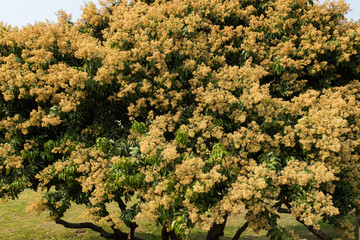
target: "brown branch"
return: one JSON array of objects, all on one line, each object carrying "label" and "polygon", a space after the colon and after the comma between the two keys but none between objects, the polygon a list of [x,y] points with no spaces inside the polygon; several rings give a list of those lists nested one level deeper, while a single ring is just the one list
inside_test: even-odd
[{"label": "brown branch", "polygon": [[287,213],[288,214],[292,212],[289,210],[290,209],[278,207],[277,210],[277,212],[282,213]]},{"label": "brown branch", "polygon": [[96,225],[90,222],[76,223],[71,223],[66,221],[59,218],[58,218],[54,221],[58,224],[62,225],[67,228],[79,229],[80,228],[88,228],[96,232],[100,233],[101,236],[108,239],[127,240],[144,240],[142,239],[134,236],[134,232],[136,227],[137,227],[136,222],[131,229],[131,233],[127,234],[114,227],[112,227],[114,233],[110,233],[104,230],[103,228]]},{"label": "brown branch", "polygon": [[243,232],[247,229],[249,223],[247,221],[242,227],[238,229],[236,233],[232,239],[233,240],[238,240]]},{"label": "brown branch", "polygon": [[[323,240],[332,240],[332,238],[324,232],[320,230],[315,229],[312,225],[310,226],[305,224],[305,222],[299,219],[301,218],[297,217],[296,220],[301,223],[311,232],[320,239]],[[284,201],[284,203],[288,209],[289,212],[291,213],[292,206],[291,205],[288,201]]]},{"label": "brown branch", "polygon": [[[115,235],[106,231],[101,227],[89,222],[77,223],[71,223],[66,221],[59,218],[58,218],[54,221],[58,224],[62,225],[67,228],[79,229],[80,228],[88,228],[96,232],[100,233],[102,237],[109,239],[115,239]],[[126,239],[125,237],[124,239]]]},{"label": "brown branch", "polygon": [[276,208],[281,207],[281,206],[284,202],[285,201],[281,200],[279,201],[276,203],[275,203],[273,207]]},{"label": "brown branch", "polygon": [[119,240],[128,239],[129,235],[121,231],[120,229],[116,228],[116,224],[115,226],[114,222],[110,216],[109,212],[107,210],[106,208],[106,214],[109,218],[108,223],[112,225],[110,226],[112,229],[114,233],[115,239]]},{"label": "brown branch", "polygon": [[116,195],[115,197],[115,201],[116,201],[119,207],[122,211],[125,211],[126,209],[126,205],[123,201],[120,196]]},{"label": "brown branch", "polygon": [[303,221],[298,218],[296,218],[297,221],[301,223],[311,232],[320,239],[323,240],[334,240],[331,237],[324,232],[320,230],[315,229],[313,226],[310,226],[306,225],[304,221]]},{"label": "brown branch", "polygon": [[[135,240],[139,239],[134,236],[135,234],[135,229],[139,226],[135,223],[137,222],[130,222],[130,225],[128,227],[130,228],[130,232],[128,236],[128,239],[131,240]],[[119,207],[122,211],[126,211],[126,205],[123,200],[122,200],[120,196],[116,195],[118,196],[115,199],[115,200],[117,203]],[[115,233],[115,230],[114,231]]]},{"label": "brown branch", "polygon": [[[291,205],[289,204],[288,203],[285,199],[278,201],[273,207],[277,209],[277,212],[282,213],[291,213],[290,208],[291,210]],[[284,204],[288,207],[286,208],[288,209],[280,207]]]},{"label": "brown branch", "polygon": [[292,207],[289,202],[285,201],[284,203],[289,210],[290,212]]}]

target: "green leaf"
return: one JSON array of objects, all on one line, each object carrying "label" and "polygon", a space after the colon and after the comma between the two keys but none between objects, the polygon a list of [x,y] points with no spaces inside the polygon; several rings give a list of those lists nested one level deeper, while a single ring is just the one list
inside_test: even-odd
[{"label": "green leaf", "polygon": [[139,122],[135,121],[132,126],[131,128],[136,132],[142,134],[144,134],[145,133],[147,129],[145,123],[141,122]]}]

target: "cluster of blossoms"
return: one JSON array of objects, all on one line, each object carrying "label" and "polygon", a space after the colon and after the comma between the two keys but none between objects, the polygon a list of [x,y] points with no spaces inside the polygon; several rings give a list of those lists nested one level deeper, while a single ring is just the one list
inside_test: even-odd
[{"label": "cluster of blossoms", "polygon": [[[219,239],[230,214],[245,213],[245,226],[257,231],[267,230],[270,234],[290,234],[277,224],[278,212],[288,212],[320,238],[327,235],[319,229],[319,220],[325,221],[347,232],[353,229],[346,219],[360,214],[359,161],[360,139],[360,24],[346,22],[343,17],[349,7],[342,1],[325,3],[321,5],[310,0],[213,0],[159,0],[115,1],[100,1],[101,9],[92,3],[87,4],[80,19],[74,23],[65,12],[59,12],[58,23],[39,23],[19,29],[0,24],[0,198],[15,198],[27,187],[38,191],[39,197],[28,209],[37,212],[48,209],[56,222],[70,227],[75,226],[60,219],[73,202],[88,206],[84,215],[99,223],[106,223],[114,230],[111,234],[99,227],[90,227],[106,237],[135,239],[136,217],[142,216],[151,217],[163,227],[163,238],[185,235],[196,225],[209,230],[207,239]],[[112,212],[108,207],[114,201],[121,212]],[[127,235],[118,229],[125,224],[131,230]]]}]

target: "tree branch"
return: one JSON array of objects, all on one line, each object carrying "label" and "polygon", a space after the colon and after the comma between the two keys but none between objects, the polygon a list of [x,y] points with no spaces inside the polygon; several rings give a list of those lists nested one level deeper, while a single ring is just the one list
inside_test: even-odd
[{"label": "tree branch", "polygon": [[128,239],[128,234],[124,233],[117,228],[116,229],[114,225],[110,227],[113,229],[114,233],[115,239]]},{"label": "tree branch", "polygon": [[167,231],[166,226],[163,226],[161,233],[161,239],[164,240],[169,240],[169,235]]},{"label": "tree branch", "polygon": [[289,202],[285,201],[284,203],[289,210],[290,212],[292,207]]},{"label": "tree branch", "polygon": [[298,218],[296,218],[297,221],[301,223],[311,232],[320,239],[325,240],[334,240],[331,237],[324,232],[320,230],[315,229],[313,226],[309,226],[305,224],[306,223]]},{"label": "tree branch", "polygon": [[182,237],[175,234],[175,232],[171,230],[172,231],[168,232],[166,226],[163,226],[161,234],[161,239],[164,240],[182,240]]},{"label": "tree branch", "polygon": [[130,239],[131,240],[142,240],[144,239],[140,238],[134,236],[134,231],[137,226],[134,225],[132,229],[131,228],[132,232],[130,235],[123,232],[116,228],[112,227],[114,233],[110,233],[104,230],[103,228],[96,225],[90,222],[78,223],[71,223],[66,221],[59,218],[58,218],[54,221],[58,224],[62,225],[67,228],[79,229],[80,228],[88,228],[96,232],[100,233],[102,237],[109,239],[126,240]]},{"label": "tree branch", "polygon": [[[300,220],[299,216],[298,218],[297,216],[296,220],[301,223],[311,232],[320,239],[325,240],[332,240],[332,238],[324,232],[320,230],[315,229],[313,226],[310,226],[306,225],[304,221]],[[290,212],[288,213],[292,213],[291,212],[292,207],[291,204],[287,201],[282,202],[285,204],[288,209],[285,210]],[[283,208],[278,207],[278,211]]]},{"label": "tree branch", "polygon": [[[285,199],[281,199],[283,200],[278,201],[273,207],[277,209],[277,212],[282,213],[291,213],[290,208],[291,210],[291,205],[289,204],[288,203]],[[283,203],[284,204],[288,207],[286,208],[288,209],[284,208],[281,207]]]},{"label": "tree branch", "polygon": [[[109,239],[115,239],[115,235],[106,231],[101,227],[89,222],[79,223],[71,223],[66,221],[59,218],[58,218],[54,221],[58,224],[62,225],[67,228],[72,228],[76,229],[81,228],[88,228],[96,232],[100,233],[102,237]],[[124,239],[126,239],[125,237]]]},{"label": "tree branch", "polygon": [[116,195],[115,197],[115,201],[116,201],[119,207],[122,211],[125,211],[126,209],[126,205],[121,198],[121,197]]},{"label": "tree branch", "polygon": [[275,203],[273,207],[276,208],[281,207],[281,206],[284,202],[285,201],[281,200],[279,201],[276,203]]},{"label": "tree branch", "polygon": [[131,222],[130,225],[130,231],[128,239],[130,240],[134,240],[139,239],[135,237],[135,230],[138,226],[139,225],[135,223],[137,222]]},{"label": "tree branch", "polygon": [[[128,227],[130,228],[130,232],[128,236],[128,239],[131,240],[139,240],[139,238],[135,237],[135,229],[139,226],[135,223],[137,222],[130,222],[130,225]],[[115,198],[115,200],[117,203],[119,207],[122,211],[126,211],[126,205],[122,199],[121,199],[120,195],[117,195]],[[116,233],[114,229],[114,233],[117,234],[117,231]]]},{"label": "tree branch", "polygon": [[224,236],[224,230],[226,225],[228,214],[226,213],[224,217],[224,219],[223,223],[220,224],[214,223],[208,232],[206,239],[207,240],[219,240],[221,236]]},{"label": "tree branch", "polygon": [[277,212],[282,213],[288,213],[288,214],[292,212],[288,209],[279,207],[277,208]]},{"label": "tree branch", "polygon": [[238,240],[243,232],[247,229],[249,223],[247,221],[242,227],[238,229],[236,233],[232,239],[233,240]]}]

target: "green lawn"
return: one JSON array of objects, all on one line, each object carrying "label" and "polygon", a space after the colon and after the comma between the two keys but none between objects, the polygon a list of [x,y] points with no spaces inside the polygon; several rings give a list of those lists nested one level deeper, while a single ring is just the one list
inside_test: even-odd
[{"label": "green lawn", "polygon": [[[13,240],[22,240],[20,239],[35,240],[55,239],[57,240],[64,239],[68,240],[72,239],[91,240],[101,239],[98,233],[92,231],[87,229],[68,229],[47,220],[48,214],[45,212],[38,216],[35,216],[31,213],[26,213],[25,208],[33,196],[33,192],[29,191],[25,191],[18,200],[6,202],[0,206],[0,239]],[[284,214],[279,221],[281,226],[286,226],[289,230],[293,230],[299,235],[301,239],[317,239],[305,227],[300,224],[289,215]],[[146,240],[156,240],[160,239],[160,229],[150,222],[144,220],[138,222],[139,226],[137,229],[136,235]],[[244,223],[243,215],[229,217],[225,233],[223,240],[231,240],[238,228]],[[78,217],[84,209],[84,207],[75,205],[67,213],[63,219],[73,222],[79,221]],[[241,238],[245,240],[258,239],[267,239],[264,233],[257,234],[248,229],[243,234]],[[189,236],[189,240],[194,240],[205,239],[206,233],[200,229],[194,229]],[[325,224],[320,226],[329,234],[336,238],[336,233]]]}]

